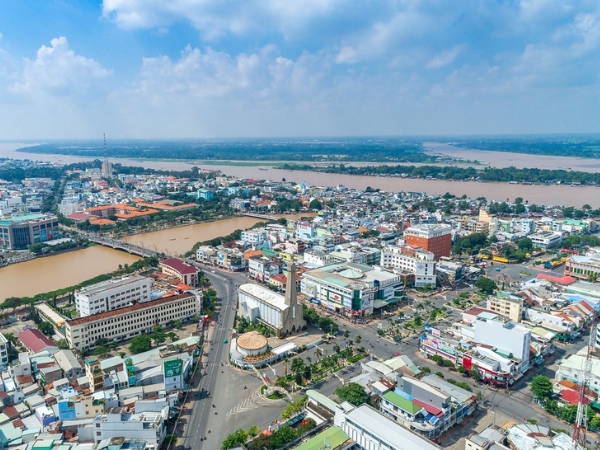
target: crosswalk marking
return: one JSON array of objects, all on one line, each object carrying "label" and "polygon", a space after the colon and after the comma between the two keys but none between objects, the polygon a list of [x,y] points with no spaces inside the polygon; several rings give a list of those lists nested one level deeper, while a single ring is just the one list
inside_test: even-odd
[{"label": "crosswalk marking", "polygon": [[229,411],[228,414],[233,415],[253,410],[262,407],[260,406],[272,405],[276,401],[266,399],[260,396],[256,390],[251,396],[245,399]]}]

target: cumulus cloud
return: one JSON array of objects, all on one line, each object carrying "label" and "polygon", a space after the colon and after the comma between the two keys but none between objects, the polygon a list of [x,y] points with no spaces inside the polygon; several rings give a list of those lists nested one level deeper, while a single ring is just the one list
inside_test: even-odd
[{"label": "cumulus cloud", "polygon": [[15,82],[12,87],[12,92],[25,94],[44,93],[56,95],[67,95],[72,93],[85,91],[93,81],[110,75],[111,71],[103,68],[101,64],[91,59],[76,54],[69,47],[66,37],[53,38],[48,46],[42,45],[37,52],[35,60],[25,60],[22,74],[19,81]]}]

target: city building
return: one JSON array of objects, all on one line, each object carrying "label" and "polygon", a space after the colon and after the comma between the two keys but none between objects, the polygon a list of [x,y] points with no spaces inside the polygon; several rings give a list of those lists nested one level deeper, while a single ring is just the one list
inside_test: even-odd
[{"label": "city building", "polygon": [[221,268],[232,271],[240,271],[245,270],[247,261],[243,252],[236,248],[227,248],[220,246],[217,250],[216,257],[217,258],[213,259],[215,265]]},{"label": "city building", "polygon": [[97,415],[93,420],[94,436],[94,441],[97,446],[101,441],[117,436],[125,439],[146,441],[146,449],[158,450],[164,440],[166,433],[165,421],[169,418],[169,406],[165,405],[160,411],[137,411],[141,408],[137,408],[135,413],[131,412],[129,408],[112,408],[104,414]]},{"label": "city building", "polygon": [[177,278],[184,284],[193,287],[198,284],[198,276],[199,270],[195,267],[184,262],[180,259],[176,258],[170,258],[159,262],[159,266],[163,273]]},{"label": "city building", "polygon": [[10,345],[11,345],[6,338],[1,332],[0,334],[0,369],[4,369],[8,366],[9,362],[9,357]]},{"label": "city building", "polygon": [[373,314],[374,308],[381,308],[390,304],[398,302],[401,297],[404,286],[401,276],[384,270],[380,268],[351,263],[340,263],[321,267],[305,272],[301,281],[301,292],[307,296],[313,302],[347,316],[369,316]]},{"label": "city building", "polygon": [[30,214],[28,215],[16,216],[0,219],[0,249],[9,250],[26,250],[34,244],[43,243],[60,237],[59,226],[57,217],[53,215],[39,214]]},{"label": "city building", "polygon": [[294,333],[303,329],[306,325],[303,315],[302,305],[297,303],[296,278],[296,267],[293,261],[289,266],[285,296],[276,293],[265,287],[255,284],[242,284],[238,290],[238,315],[244,317],[251,322],[259,321],[273,329],[278,336]]},{"label": "city building", "polygon": [[200,300],[195,294],[186,293],[158,299],[96,314],[71,320],[65,324],[65,336],[70,348],[74,348],[79,350],[92,348],[96,346],[96,342],[100,337],[115,342],[131,338],[139,334],[152,332],[154,326],[163,326],[172,321],[189,319],[200,312]]},{"label": "city building", "polygon": [[405,242],[412,247],[417,247],[433,253],[435,258],[438,259],[443,256],[449,257],[451,253],[451,236],[452,226],[443,224],[418,224],[410,227],[404,230]]},{"label": "city building", "polygon": [[73,381],[85,374],[84,368],[82,367],[74,353],[68,349],[62,349],[55,353],[54,356],[55,359],[61,369],[63,373],[63,377],[68,379],[69,381]]},{"label": "city building", "polygon": [[[558,382],[565,380],[581,385],[584,375],[585,362],[587,355],[587,346],[580,350],[580,351],[561,360],[555,373],[555,380]],[[596,393],[600,395],[600,358],[594,357],[590,360],[592,361],[590,378],[587,381],[587,387]]]},{"label": "city building", "polygon": [[435,287],[437,282],[436,273],[436,265],[433,253],[419,248],[415,248],[408,246],[390,246],[382,249],[380,265],[387,269],[392,269],[397,273],[406,274],[405,281],[412,281],[411,285],[415,287],[424,287],[426,286]]},{"label": "city building", "polygon": [[[495,349],[494,353],[498,354],[507,358],[513,358],[521,362],[515,367],[515,371],[519,371],[522,375],[530,366],[530,354],[531,330],[512,321],[506,321],[497,317],[493,318],[488,318],[485,313],[478,316],[475,324],[474,341],[479,344],[484,344],[490,346]],[[515,378],[518,378],[518,374],[514,374]]]},{"label": "city building", "polygon": [[355,407],[345,402],[336,407],[335,414],[333,419],[334,425],[340,428],[360,449],[379,450],[409,450],[413,449],[426,450],[440,450],[441,448],[431,441],[395,422],[367,405]]},{"label": "city building", "polygon": [[562,241],[562,232],[543,231],[539,231],[535,233],[528,236],[528,237],[532,242],[534,246],[541,248],[545,250],[556,247],[560,245]]},{"label": "city building", "polygon": [[17,339],[32,353],[39,353],[43,351],[47,351],[53,354],[59,350],[56,344],[37,329],[30,328],[23,331],[17,335]]},{"label": "city building", "polygon": [[514,322],[518,323],[521,322],[523,313],[523,298],[505,293],[501,292],[496,296],[489,296],[487,299],[487,304],[486,308],[503,316],[507,317]]},{"label": "city building", "polygon": [[116,278],[85,287],[76,292],[75,297],[76,309],[81,317],[86,317],[92,315],[114,310],[136,303],[143,303],[151,300],[152,279],[141,276],[127,276],[129,277]]},{"label": "city building", "polygon": [[589,256],[579,255],[573,255],[569,257],[565,263],[564,271],[564,275],[571,276],[575,278],[592,281],[600,279],[600,253],[595,253]]}]

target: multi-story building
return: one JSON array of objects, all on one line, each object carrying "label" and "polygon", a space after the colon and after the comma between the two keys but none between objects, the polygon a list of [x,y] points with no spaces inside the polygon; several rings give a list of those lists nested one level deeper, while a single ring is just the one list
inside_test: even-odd
[{"label": "multi-story building", "polygon": [[373,314],[373,308],[382,307],[397,300],[401,295],[404,286],[400,275],[391,273],[382,269],[353,263],[341,263],[322,267],[304,272],[301,284],[301,292],[323,306],[349,316],[369,316]]},{"label": "multi-story building", "polygon": [[160,262],[159,265],[163,273],[178,278],[182,283],[192,287],[198,285],[198,276],[199,270],[195,267],[184,262],[177,258],[170,258]]},{"label": "multi-story building", "polygon": [[63,349],[55,353],[54,357],[56,361],[61,369],[64,377],[71,381],[73,381],[85,374],[85,372],[83,368],[72,351],[68,349]]},{"label": "multi-story building", "polygon": [[28,214],[30,215],[16,216],[9,218],[0,219],[0,249],[11,250],[25,250],[34,244],[46,242],[60,237],[57,217],[52,215],[40,214]]},{"label": "multi-story building", "polygon": [[487,309],[497,313],[508,318],[514,322],[518,323],[522,321],[523,307],[523,298],[503,293],[501,293],[497,296],[490,296],[487,300]]},{"label": "multi-story building", "polygon": [[125,307],[134,303],[141,303],[149,301],[151,297],[152,279],[147,277],[139,276],[131,276],[118,279],[118,278],[105,281],[80,289],[75,295],[76,309],[81,317],[85,317]]},{"label": "multi-story building", "polygon": [[8,366],[9,362],[9,356],[10,344],[6,338],[1,332],[0,335],[0,369],[4,369]]},{"label": "multi-story building", "polygon": [[302,305],[297,303],[296,278],[296,270],[295,263],[292,262],[289,267],[285,296],[276,293],[265,287],[255,284],[244,284],[239,287],[238,292],[238,315],[244,317],[251,322],[259,321],[265,324],[274,330],[278,336],[293,333],[299,331],[305,327],[306,323],[303,317]]},{"label": "multi-story building", "polygon": [[495,349],[495,353],[499,354],[508,358],[513,358],[521,362],[514,368],[522,374],[530,368],[530,354],[531,330],[512,321],[506,321],[499,318],[487,318],[480,315],[475,323],[474,340],[476,343],[491,346]]},{"label": "multi-story building", "polygon": [[250,277],[259,281],[264,282],[268,282],[271,276],[275,275],[280,273],[280,268],[279,264],[273,264],[269,258],[262,256],[251,256],[248,260],[248,272]]},{"label": "multi-story building", "polygon": [[600,279],[600,253],[596,253],[589,256],[577,255],[573,255],[566,260],[564,271],[564,275],[570,276],[581,279],[587,280],[591,279],[596,280]]},{"label": "multi-story building", "polygon": [[308,240],[312,239],[315,235],[315,230],[313,224],[310,222],[299,221],[296,226],[296,234],[299,239],[304,239]]},{"label": "multi-story building", "polygon": [[434,254],[436,260],[443,256],[449,257],[451,253],[451,226],[443,224],[419,224],[407,228],[404,232],[406,243],[412,247],[419,247]]},{"label": "multi-story building", "polygon": [[141,303],[137,303],[126,307],[76,319],[66,322],[65,327],[65,336],[70,348],[81,350],[95,347],[97,339],[102,338],[115,342],[130,338],[142,333],[151,332],[155,326],[163,326],[172,321],[181,320],[186,320],[199,313],[200,309],[200,300],[195,294],[186,293]]},{"label": "multi-story building", "polygon": [[93,358],[85,361],[85,372],[86,376],[89,381],[90,387],[91,392],[101,391],[104,386],[104,374],[101,369],[101,365],[99,360]]},{"label": "multi-story building", "polygon": [[127,408],[112,408],[107,413],[99,415],[94,418],[94,441],[96,445],[103,440],[117,436],[131,440],[142,440],[146,442],[146,449],[157,450],[161,445],[166,434],[165,420],[169,418],[169,406],[165,405],[161,411],[137,411],[133,413]]},{"label": "multi-story building", "polygon": [[562,241],[562,232],[542,231],[538,232],[530,235],[528,237],[532,242],[535,247],[539,247],[545,250],[556,247],[560,245]]},{"label": "multi-story building", "polygon": [[382,248],[380,265],[385,268],[404,273],[410,274],[414,276],[414,287],[436,286],[436,273],[435,269],[436,265],[433,253],[419,248],[413,248],[409,246],[392,246]]},{"label": "multi-story building", "polygon": [[383,415],[368,405],[354,407],[345,401],[335,409],[334,425],[340,428],[354,443],[352,447],[343,447],[350,448],[377,450],[396,450],[408,448],[423,450],[440,450],[441,448],[429,440],[405,427],[400,425],[388,417]]},{"label": "multi-story building", "polygon": [[257,230],[250,230],[242,231],[240,239],[244,244],[253,247],[262,246],[262,245],[268,237],[267,233],[265,229],[259,229]]},{"label": "multi-story building", "polygon": [[239,250],[235,248],[233,249],[221,247],[217,249],[216,257],[214,260],[217,266],[227,270],[234,271],[240,271],[245,270],[246,266],[246,262],[245,255]]},{"label": "multi-story building", "polygon": [[[584,377],[584,371],[587,349],[588,348],[583,348],[578,352],[563,359],[559,364],[555,374],[555,379],[558,381],[567,380],[580,385]],[[600,395],[600,358],[592,357],[591,373],[587,383],[587,387]]]}]

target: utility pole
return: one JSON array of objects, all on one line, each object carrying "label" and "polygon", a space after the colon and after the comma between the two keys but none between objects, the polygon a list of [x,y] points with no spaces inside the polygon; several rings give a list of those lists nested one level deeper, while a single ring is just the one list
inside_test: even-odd
[{"label": "utility pole", "polygon": [[588,426],[588,407],[585,403],[587,387],[591,378],[592,368],[592,354],[594,346],[594,340],[596,333],[596,326],[592,322],[586,356],[583,366],[583,373],[579,393],[577,414],[573,434],[573,446],[574,450],[577,450],[579,443],[584,449],[586,445],[586,434]]}]

